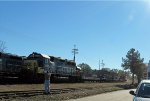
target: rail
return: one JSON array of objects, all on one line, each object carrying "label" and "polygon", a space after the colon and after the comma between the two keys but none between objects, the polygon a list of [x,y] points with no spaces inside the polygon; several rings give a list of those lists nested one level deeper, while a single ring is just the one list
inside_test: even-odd
[{"label": "rail", "polygon": [[[30,90],[28,91],[14,91],[0,92],[0,100],[5,99],[19,97],[26,97],[40,95],[45,95],[44,92],[44,90]],[[56,94],[67,93],[72,92],[78,89],[71,88],[67,88],[65,89],[51,89],[50,94]]]}]

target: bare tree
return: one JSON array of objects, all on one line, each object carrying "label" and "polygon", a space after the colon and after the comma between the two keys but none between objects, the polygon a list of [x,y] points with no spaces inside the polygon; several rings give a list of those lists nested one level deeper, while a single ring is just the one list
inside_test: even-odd
[{"label": "bare tree", "polygon": [[6,50],[5,42],[0,40],[0,52],[5,52]]}]

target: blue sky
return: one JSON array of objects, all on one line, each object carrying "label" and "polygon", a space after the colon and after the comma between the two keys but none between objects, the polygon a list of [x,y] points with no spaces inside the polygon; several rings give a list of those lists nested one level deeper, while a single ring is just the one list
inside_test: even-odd
[{"label": "blue sky", "polygon": [[131,48],[134,48],[140,52],[142,57],[146,63],[150,60],[150,6],[150,2],[138,1],[103,1],[69,1],[49,1],[41,2],[43,1],[15,2],[9,2],[11,1],[4,2],[0,1],[0,40],[6,42],[7,50],[6,52],[21,55],[27,56],[34,51],[35,52],[43,53],[60,57],[69,59],[73,59],[73,54],[72,56],[71,50],[75,43],[80,52],[76,56],[77,65],[78,64],[83,62],[88,64],[94,69],[98,69],[98,63],[99,59],[104,61],[105,67],[121,69],[122,57],[124,57]]}]

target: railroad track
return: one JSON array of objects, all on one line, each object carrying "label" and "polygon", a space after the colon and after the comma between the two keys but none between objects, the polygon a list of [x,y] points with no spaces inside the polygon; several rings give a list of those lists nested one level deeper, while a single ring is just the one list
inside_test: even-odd
[{"label": "railroad track", "polygon": [[[0,92],[0,100],[3,99],[13,98],[18,97],[27,97],[39,95],[45,95],[44,92],[44,90],[30,90],[28,91],[14,91],[4,92]],[[66,93],[73,92],[78,89],[71,88],[67,88],[65,89],[51,89],[50,94],[57,94]]]}]

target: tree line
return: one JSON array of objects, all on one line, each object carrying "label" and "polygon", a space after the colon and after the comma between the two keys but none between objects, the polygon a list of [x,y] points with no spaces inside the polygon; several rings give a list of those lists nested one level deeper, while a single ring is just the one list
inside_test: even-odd
[{"label": "tree line", "polygon": [[93,69],[91,69],[91,68],[88,64],[84,63],[82,63],[77,66],[80,67],[82,76],[84,78],[91,78],[92,76],[93,80],[95,78],[99,78],[100,80],[107,81],[125,81],[127,76],[129,75],[129,72],[122,70],[117,69],[103,68],[99,70]]},{"label": "tree line", "polygon": [[112,70],[108,68],[102,68],[101,70],[91,69],[91,68],[88,64],[84,63],[79,64],[78,67],[82,68],[81,69],[82,75],[85,77],[89,77],[95,75],[96,75],[96,77],[100,78],[104,78],[104,77],[108,79],[112,79],[116,78],[116,77],[125,79],[126,76],[130,77],[130,73],[131,74],[132,80],[132,84],[136,83],[134,82],[136,76],[138,83],[147,76],[147,69],[146,64],[142,63],[144,62],[144,58],[141,58],[140,55],[139,51],[134,49],[135,48],[131,48],[127,53],[126,57],[124,58],[122,58],[122,62],[121,66],[123,67],[123,70],[113,69]]}]

